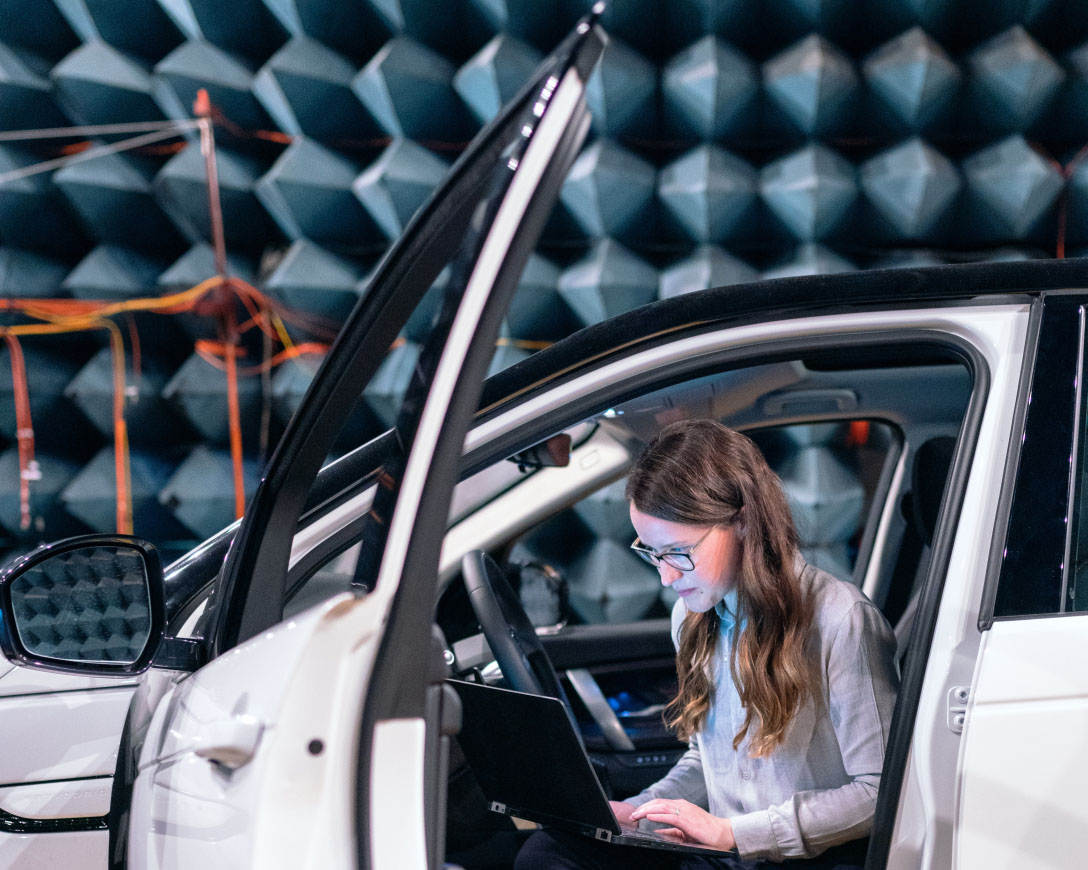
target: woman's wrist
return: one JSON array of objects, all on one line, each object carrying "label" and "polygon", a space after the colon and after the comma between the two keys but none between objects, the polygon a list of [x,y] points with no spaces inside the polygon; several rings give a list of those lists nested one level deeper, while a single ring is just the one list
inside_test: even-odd
[{"label": "woman's wrist", "polygon": [[730,850],[735,849],[736,845],[732,827],[732,821],[728,818],[719,818],[718,823],[719,835],[714,845],[718,848],[725,850]]}]

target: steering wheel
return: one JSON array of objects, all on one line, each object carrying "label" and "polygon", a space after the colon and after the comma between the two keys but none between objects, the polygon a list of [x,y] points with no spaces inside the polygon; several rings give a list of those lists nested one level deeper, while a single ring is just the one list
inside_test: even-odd
[{"label": "steering wheel", "polygon": [[463,576],[470,603],[483,633],[507,681],[514,690],[558,698],[570,710],[570,704],[554,668],[518,598],[496,561],[485,552],[477,550],[466,554],[462,561]]}]

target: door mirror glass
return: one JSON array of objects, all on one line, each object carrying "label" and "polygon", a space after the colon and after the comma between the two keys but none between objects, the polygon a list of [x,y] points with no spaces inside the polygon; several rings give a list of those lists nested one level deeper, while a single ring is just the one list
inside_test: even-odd
[{"label": "door mirror glass", "polygon": [[13,565],[0,581],[4,629],[0,634],[6,656],[22,665],[83,674],[122,675],[144,671],[163,634],[163,581],[160,563],[154,548],[140,540],[109,536],[90,536],[39,549]]}]

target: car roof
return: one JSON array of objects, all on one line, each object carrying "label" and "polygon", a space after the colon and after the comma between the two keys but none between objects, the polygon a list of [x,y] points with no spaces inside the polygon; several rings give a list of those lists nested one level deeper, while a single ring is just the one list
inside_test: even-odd
[{"label": "car roof", "polygon": [[1088,259],[1009,261],[908,268],[897,268],[772,279],[707,289],[653,302],[587,327],[495,375],[485,383],[480,413],[489,414],[505,401],[603,357],[661,339],[672,332],[712,324],[789,318],[816,313],[847,312],[869,307],[916,307],[923,304],[1012,300],[1048,291],[1088,287]]}]

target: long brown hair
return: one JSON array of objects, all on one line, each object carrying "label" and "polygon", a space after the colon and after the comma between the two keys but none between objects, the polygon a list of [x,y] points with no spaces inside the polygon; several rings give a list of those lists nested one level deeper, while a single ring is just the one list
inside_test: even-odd
[{"label": "long brown hair", "polygon": [[[730,650],[729,666],[745,711],[744,722],[732,741],[736,749],[748,735],[751,756],[765,756],[780,744],[791,721],[806,698],[810,670],[805,658],[806,639],[812,622],[812,605],[802,594],[795,566],[798,537],[781,483],[751,439],[711,420],[686,420],[667,426],[648,444],[627,477],[626,496],[641,512],[667,521],[690,525],[736,527],[743,531],[739,538],[740,556],[734,577],[739,631]],[[704,613],[688,613],[681,628],[677,658],[679,693],[666,710],[667,722],[686,741],[705,724],[713,693],[708,666],[718,646],[720,620],[714,608]]]}]

